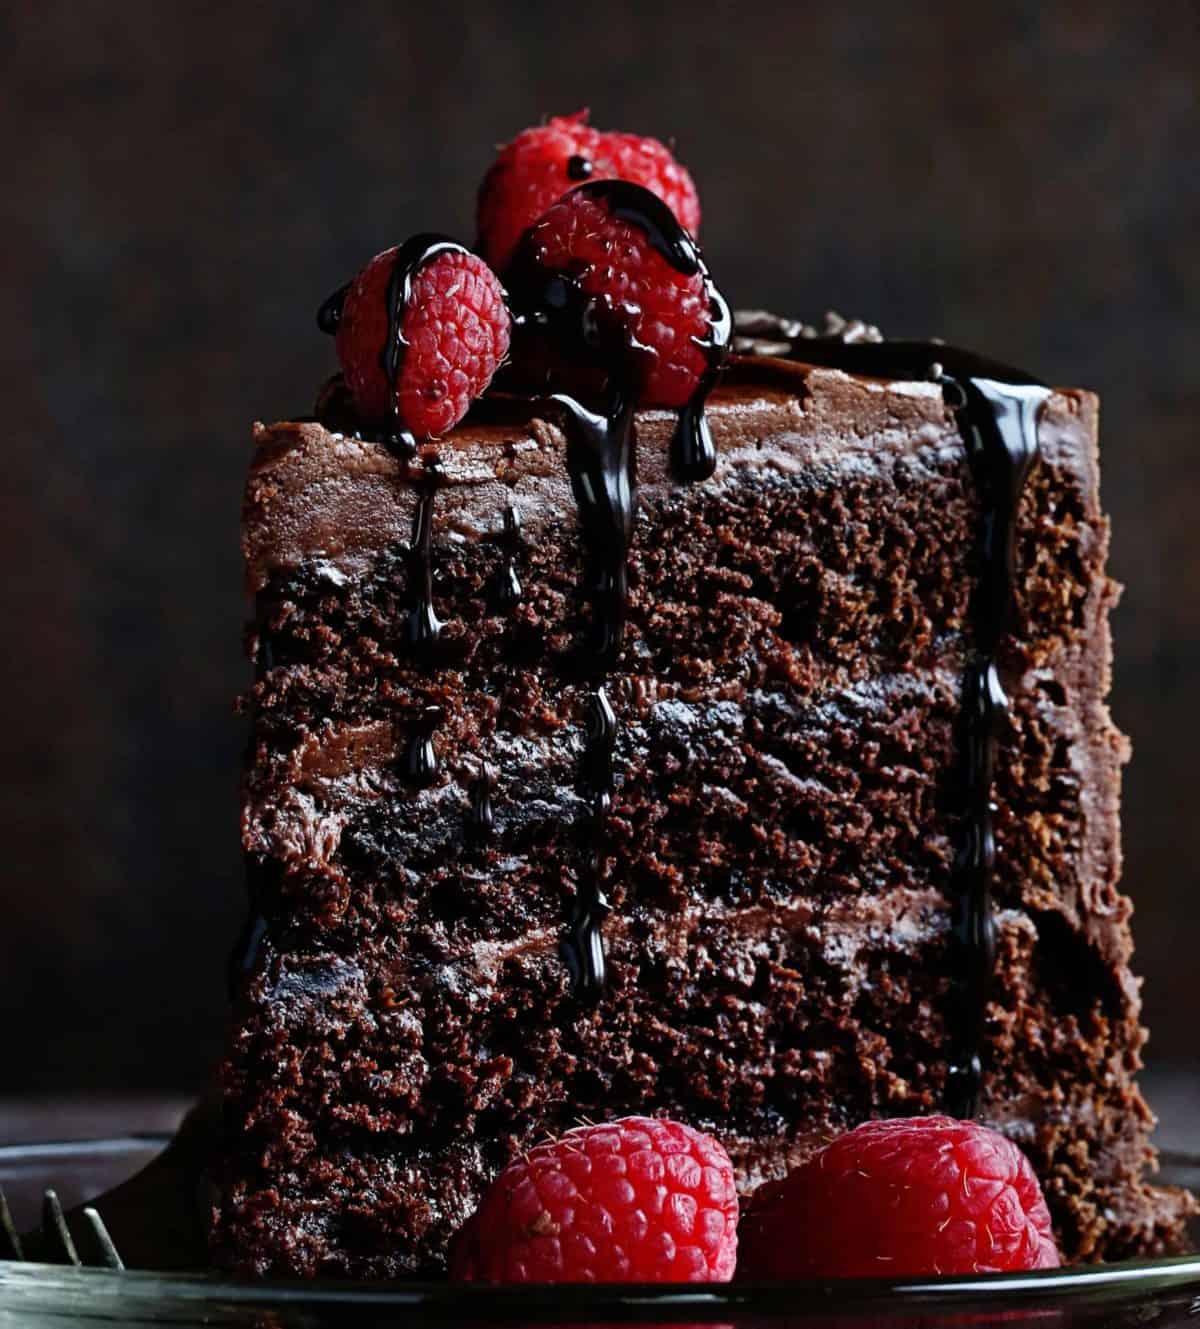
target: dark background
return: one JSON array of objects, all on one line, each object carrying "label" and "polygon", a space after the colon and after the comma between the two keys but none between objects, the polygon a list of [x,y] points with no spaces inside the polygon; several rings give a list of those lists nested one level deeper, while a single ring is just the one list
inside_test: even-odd
[{"label": "dark background", "polygon": [[1195,1058],[1200,982],[1200,815],[1194,810],[1200,653],[1200,389],[1200,140],[1197,97],[1200,33],[1195,3],[551,4],[496,6],[21,2],[0,19],[0,146],[3,150],[0,353],[0,736],[4,797],[0,864],[0,1089],[195,1087],[218,1052],[223,1015],[222,962],[242,912],[235,797],[241,730],[230,703],[244,683],[237,523],[250,420],[307,411],[332,354],[312,323],[316,304],[369,256],[420,228],[472,236],[473,191],[495,145],[542,115],[591,104],[596,124],[672,136],[700,184],[708,259],[734,301],[814,315],[830,306],[877,320],[892,334],[940,334],[1103,393],[1105,494],[1115,522],[1114,570],[1129,587],[1117,619],[1116,715],[1137,746],[1126,784],[1127,884],[1134,898],[1155,1058]]}]

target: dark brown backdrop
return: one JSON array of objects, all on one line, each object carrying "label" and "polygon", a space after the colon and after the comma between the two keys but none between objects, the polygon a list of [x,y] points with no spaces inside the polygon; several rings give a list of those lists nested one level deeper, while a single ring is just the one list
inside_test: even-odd
[{"label": "dark brown backdrop", "polygon": [[1138,902],[1140,957],[1158,1056],[1193,1057],[1200,986],[1200,816],[1192,809],[1200,653],[1197,390],[1200,203],[1197,102],[1200,43],[1195,3],[698,4],[286,5],[21,0],[0,19],[4,231],[0,284],[9,303],[0,325],[1,740],[5,791],[0,889],[0,1088],[196,1085],[216,1052],[223,1013],[221,963],[241,912],[234,783],[241,735],[229,702],[242,685],[237,515],[250,419],[306,410],[331,354],[312,324],[316,303],[369,255],[419,228],[447,229],[470,239],[473,191],[493,145],[541,114],[591,104],[598,123],[672,135],[701,185],[709,260],[735,300],[815,314],[829,305],[875,318],[895,334],[941,334],[1104,393],[1105,492],[1116,523],[1115,571],[1129,586],[1118,620],[1117,716],[1137,744],[1126,787],[1127,882]]}]

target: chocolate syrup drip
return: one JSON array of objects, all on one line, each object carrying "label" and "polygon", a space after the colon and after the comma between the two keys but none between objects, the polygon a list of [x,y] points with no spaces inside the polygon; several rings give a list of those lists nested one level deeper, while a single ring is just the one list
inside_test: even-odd
[{"label": "chocolate syrup drip", "polygon": [[1013,622],[1016,577],[1015,560],[1016,530],[1022,493],[1038,458],[1037,420],[1049,390],[1027,374],[961,349],[934,342],[845,343],[831,338],[792,340],[793,357],[862,375],[913,380],[932,378],[939,382],[962,436],[979,499],[979,579],[972,598],[968,660],[964,677],[960,721],[964,816],[952,878],[952,922],[958,969],[957,992],[950,1021],[951,1039],[945,1107],[954,1116],[971,1117],[977,1114],[984,1076],[983,1053],[986,1010],[994,976],[996,936],[991,892],[996,853],[993,792],[998,740],[1009,703],[999,673],[999,650]]},{"label": "chocolate syrup drip", "polygon": [[602,926],[610,908],[602,886],[612,782],[612,756],[618,724],[602,683],[619,655],[628,606],[627,556],[632,538],[636,499],[632,429],[634,397],[615,389],[606,414],[597,414],[563,393],[552,398],[566,410],[567,464],[580,517],[586,552],[585,587],[593,607],[590,649],[583,663],[600,676],[590,698],[589,734],[584,756],[583,782],[592,800],[576,902],[564,945],[564,956],[577,994],[593,1001],[603,992],[606,968]]},{"label": "chocolate syrup drip", "polygon": [[350,289],[350,283],[346,283],[330,295],[321,305],[317,315],[317,322],[319,330],[324,334],[332,336],[336,335],[340,323],[346,297]]},{"label": "chocolate syrup drip", "polygon": [[1048,392],[1037,386],[973,377],[943,380],[943,389],[963,435],[981,503],[979,546],[981,570],[972,605],[973,642],[962,688],[962,759],[966,808],[965,823],[955,862],[954,936],[963,960],[962,990],[965,999],[947,1082],[946,1106],[954,1116],[976,1116],[983,1080],[984,1021],[994,973],[996,940],[991,888],[995,862],[994,805],[992,798],[998,742],[1009,704],[998,669],[998,651],[1011,625],[1014,607],[1016,526],[1021,494],[1038,457],[1037,417]]},{"label": "chocolate syrup drip", "polygon": [[696,243],[664,202],[643,188],[621,180],[604,180],[581,186],[580,191],[605,202],[611,214],[641,230],[658,253],[679,272],[687,276],[701,274],[710,308],[711,324],[709,335],[701,345],[709,365],[690,398],[680,411],[672,444],[672,461],[678,480],[689,482],[707,479],[716,471],[716,455],[705,413],[707,399],[720,377],[731,339],[733,326],[730,307],[714,283]]},{"label": "chocolate syrup drip", "polygon": [[[591,716],[581,778],[591,802],[576,906],[568,926],[564,954],[578,993],[595,999],[604,987],[605,963],[602,922],[611,908],[602,888],[618,723],[603,684],[619,656],[628,607],[628,559],[636,508],[636,479],[632,421],[651,350],[633,340],[627,312],[614,309],[603,296],[590,296],[572,276],[542,268],[532,244],[522,244],[506,277],[519,325],[526,334],[551,333],[559,348],[580,351],[583,362],[597,364],[607,372],[600,409],[560,392],[549,397],[564,411],[568,469],[579,513],[585,549],[585,593],[592,606],[591,637],[583,665],[596,677],[589,703]],[[620,180],[583,183],[576,191],[603,202],[611,215],[639,229],[662,258],[683,275],[701,274],[712,311],[712,330],[703,345],[709,368],[679,418],[672,450],[678,478],[687,482],[709,477],[717,461],[704,413],[705,402],[723,367],[732,331],[730,310],[713,282],[696,244],[664,202],[642,187]]]},{"label": "chocolate syrup drip", "polygon": [[423,786],[432,783],[439,773],[440,763],[433,741],[433,735],[444,719],[444,714],[440,707],[432,706],[425,708],[409,738],[402,762],[405,778],[414,785]]},{"label": "chocolate syrup drip", "polygon": [[387,288],[388,335],[380,356],[380,364],[393,390],[393,412],[396,386],[398,382],[408,344],[404,337],[402,327],[403,317],[411,301],[413,281],[420,270],[436,257],[448,252],[467,253],[466,248],[446,236],[435,233],[418,233],[400,246],[394,261]]},{"label": "chocolate syrup drip", "polygon": [[477,777],[470,786],[470,803],[468,827],[473,838],[481,841],[491,838],[495,824],[492,797],[495,787],[495,776],[489,765],[483,762]]},{"label": "chocolate syrup drip", "polygon": [[[389,385],[391,427],[381,439],[402,458],[411,458],[418,448],[415,438],[400,426],[397,390],[407,346],[402,327],[404,314],[411,302],[413,281],[419,270],[443,252],[467,252],[464,247],[442,235],[427,233],[412,237],[397,250],[386,287],[387,334],[379,363]],[[437,482],[431,478],[419,489],[408,556],[408,581],[413,602],[407,621],[407,640],[417,653],[428,653],[443,629],[433,607],[432,564],[433,508]],[[439,760],[432,738],[444,715],[438,707],[427,707],[409,739],[401,764],[406,780],[422,787],[434,781],[439,773]],[[320,309],[317,322],[323,332],[335,333],[340,321],[348,286],[333,294]]]},{"label": "chocolate syrup drip", "polygon": [[410,645],[419,650],[430,648],[438,637],[443,627],[434,610],[432,584],[432,530],[435,487],[431,482],[419,491],[414,517],[412,538],[408,555],[408,573],[410,592],[414,601],[407,621],[407,634]]},{"label": "chocolate syrup drip", "polygon": [[732,332],[732,318],[729,306],[706,273],[705,279],[712,317],[712,330],[704,345],[709,364],[697,387],[680,412],[673,440],[673,465],[677,478],[686,481],[696,481],[709,478],[715,471],[717,462],[716,453],[705,411],[707,399],[721,375]]},{"label": "chocolate syrup drip", "polygon": [[593,609],[589,650],[584,666],[604,676],[615,662],[622,642],[628,600],[627,559],[633,532],[636,496],[632,426],[635,404],[632,394],[616,389],[605,413],[595,413],[567,394],[555,394],[550,398],[564,409],[567,428],[567,464],[580,519],[586,554],[585,589]]},{"label": "chocolate syrup drip", "polygon": [[[625,614],[627,553],[633,525],[636,477],[633,472],[632,421],[650,351],[631,338],[627,313],[614,309],[603,296],[589,296],[571,275],[542,268],[532,245],[521,245],[507,276],[514,310],[528,329],[548,331],[561,346],[576,350],[608,371],[602,410],[560,393],[550,398],[566,410],[568,464],[590,560],[588,587],[596,618],[594,652],[605,669],[618,653]],[[703,345],[710,366],[689,403],[681,410],[673,451],[681,480],[698,480],[711,474],[716,461],[704,416],[704,405],[724,363],[733,327],[728,305],[715,287],[696,243],[659,197],[627,180],[603,180],[583,184],[572,192],[603,202],[609,214],[637,228],[675,270],[687,276],[701,274],[713,313],[711,332]]]},{"label": "chocolate syrup drip", "polygon": [[608,818],[612,803],[614,750],[618,724],[605,689],[601,684],[590,695],[587,740],[583,760],[583,780],[590,799],[590,815],[585,828],[585,840],[575,908],[569,921],[564,954],[576,992],[594,1000],[602,993],[607,975],[602,925],[611,908],[603,884],[606,855]]},{"label": "chocolate syrup drip", "polygon": [[[428,263],[443,253],[452,252],[467,253],[466,248],[446,236],[435,233],[418,233],[397,249],[386,290],[387,335],[380,357],[380,364],[389,385],[390,428],[377,437],[401,457],[412,457],[418,448],[416,438],[401,426],[396,390],[408,344],[403,335],[402,321],[412,297],[412,284],[418,272]],[[340,324],[345,299],[350,287],[348,283],[331,295],[321,306],[317,318],[319,329],[328,335],[335,335]],[[362,431],[356,431],[360,437],[367,437]]]},{"label": "chocolate syrup drip", "polygon": [[[411,541],[407,557],[409,592],[413,599],[407,622],[407,638],[418,658],[429,659],[443,625],[434,612],[432,586],[432,528],[436,480],[428,477],[418,493]],[[403,772],[409,782],[418,786],[428,785],[437,777],[440,767],[432,736],[444,718],[441,708],[430,706],[424,710],[409,739],[402,761]]]},{"label": "chocolate syrup drip", "polygon": [[1042,386],[1037,379],[1020,370],[961,348],[934,341],[870,341],[846,342],[837,336],[811,338],[791,341],[792,358],[810,364],[826,366],[859,375],[906,381],[928,380],[932,366],[941,365],[944,375],[957,380],[983,379],[1014,386]]},{"label": "chocolate syrup drip", "polygon": [[523,589],[517,567],[521,546],[521,522],[519,510],[515,505],[508,505],[504,515],[504,544],[506,551],[504,562],[498,570],[494,588],[494,598],[502,609],[511,609],[520,603],[523,597]]},{"label": "chocolate syrup drip", "polygon": [[678,271],[688,276],[705,269],[699,248],[666,203],[655,194],[640,185],[621,179],[608,179],[587,183],[570,192],[603,201],[610,215],[630,224],[642,232],[653,248]]},{"label": "chocolate syrup drip", "polygon": [[677,271],[688,277],[700,273],[710,307],[711,329],[701,346],[709,365],[689,400],[680,411],[672,446],[673,465],[678,479],[689,482],[708,479],[716,469],[716,455],[705,413],[707,399],[720,377],[732,336],[733,322],[730,308],[712,279],[698,246],[662,200],[644,188],[622,180],[603,180],[583,185],[576,191],[605,202],[611,215],[641,229],[653,248]]}]

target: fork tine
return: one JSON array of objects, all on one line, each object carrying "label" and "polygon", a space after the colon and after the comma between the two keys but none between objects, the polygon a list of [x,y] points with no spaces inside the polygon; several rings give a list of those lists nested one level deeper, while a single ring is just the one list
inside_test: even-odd
[{"label": "fork tine", "polygon": [[93,1206],[83,1208],[83,1215],[90,1225],[101,1255],[102,1262],[108,1269],[124,1270],[125,1266],[99,1213]]},{"label": "fork tine", "polygon": [[82,1263],[67,1225],[62,1206],[54,1189],[48,1189],[44,1192],[42,1222],[43,1231],[48,1240],[57,1242],[58,1246],[70,1264],[79,1268]]},{"label": "fork tine", "polygon": [[3,1188],[0,1188],[0,1259],[24,1260],[24,1256],[22,1246]]}]

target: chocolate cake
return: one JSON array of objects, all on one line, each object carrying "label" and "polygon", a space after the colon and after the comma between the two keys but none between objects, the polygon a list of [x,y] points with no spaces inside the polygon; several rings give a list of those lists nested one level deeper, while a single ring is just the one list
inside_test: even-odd
[{"label": "chocolate cake", "polygon": [[727,1145],[747,1191],[865,1118],[946,1111],[979,1117],[1016,1140],[1036,1164],[1068,1262],[1162,1252],[1180,1237],[1188,1200],[1149,1185],[1151,1116],[1134,1083],[1142,1041],[1126,899],[1119,891],[1118,781],[1128,746],[1109,718],[1108,529],[1098,498],[1095,396],[1056,388],[940,344],[881,342],[863,325],[835,324],[820,337],[785,321],[749,316],[682,473],[673,411],[630,412],[629,456],[615,463],[572,403],[492,395],[446,438],[408,447],[357,434],[335,383],[312,418],[257,426],[242,525],[256,677],[241,819],[252,910],[233,964],[234,1012],[210,1249],[219,1265],[256,1274],[392,1277],[442,1272],[449,1239],[514,1152],[581,1119],[658,1112],[710,1129]]}]

